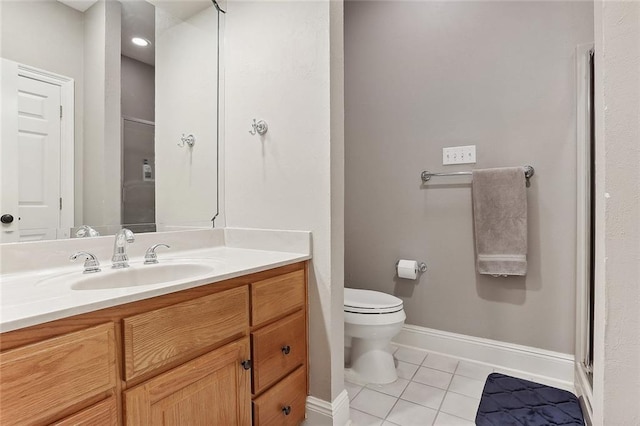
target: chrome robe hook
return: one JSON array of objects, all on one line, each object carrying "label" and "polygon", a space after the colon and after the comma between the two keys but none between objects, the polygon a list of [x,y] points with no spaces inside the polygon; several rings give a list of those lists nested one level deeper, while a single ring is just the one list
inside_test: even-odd
[{"label": "chrome robe hook", "polygon": [[255,135],[256,133],[260,135],[264,135],[267,131],[268,127],[267,123],[263,120],[256,121],[256,119],[253,119],[252,128],[253,129],[248,132],[252,135]]},{"label": "chrome robe hook", "polygon": [[181,142],[177,144],[180,148],[185,146],[185,144],[189,146],[191,149],[195,144],[195,137],[192,133],[186,136],[183,133],[181,139],[180,137]]}]

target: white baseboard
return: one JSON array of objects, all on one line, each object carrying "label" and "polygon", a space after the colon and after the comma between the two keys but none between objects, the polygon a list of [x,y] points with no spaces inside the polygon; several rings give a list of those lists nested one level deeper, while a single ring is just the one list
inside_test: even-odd
[{"label": "white baseboard", "polygon": [[346,426],[350,421],[349,399],[347,391],[343,390],[334,400],[332,403],[312,396],[307,396],[306,407],[307,417],[304,426]]},{"label": "white baseboard", "polygon": [[504,342],[453,333],[406,324],[393,342],[472,361],[489,364],[506,372],[520,373],[521,377],[529,379],[552,386],[574,391],[574,356],[557,352]]}]

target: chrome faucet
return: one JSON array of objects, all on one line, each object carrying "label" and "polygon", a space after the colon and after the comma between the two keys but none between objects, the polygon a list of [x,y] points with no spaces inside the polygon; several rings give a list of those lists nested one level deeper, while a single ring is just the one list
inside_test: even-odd
[{"label": "chrome faucet", "polygon": [[112,269],[118,269],[125,268],[129,267],[128,258],[126,251],[127,243],[131,243],[135,241],[135,238],[133,232],[126,228],[122,228],[115,236],[114,249],[112,260]]}]

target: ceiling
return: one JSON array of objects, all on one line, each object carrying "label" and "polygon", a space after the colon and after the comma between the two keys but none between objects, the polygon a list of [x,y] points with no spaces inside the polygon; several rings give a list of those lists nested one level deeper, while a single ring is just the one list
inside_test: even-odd
[{"label": "ceiling", "polygon": [[155,6],[164,10],[174,17],[180,20],[186,20],[192,16],[208,8],[213,6],[213,2],[210,0],[147,0]]},{"label": "ceiling", "polygon": [[84,12],[99,0],[58,0],[59,2],[64,4],[81,12]]},{"label": "ceiling", "polygon": [[[145,1],[122,1],[121,36],[121,54],[153,66],[155,65],[155,7],[151,4]],[[135,45],[130,41],[134,37],[140,37],[148,40],[151,44],[146,47],[140,47]]]},{"label": "ceiling", "polygon": [[[212,0],[119,0],[122,5],[121,36],[121,49],[122,55],[127,56],[153,66],[155,65],[155,7],[161,8],[179,20],[185,20],[207,8],[212,6]],[[57,0],[60,2],[79,11],[84,12],[99,0]],[[141,37],[152,43],[146,47],[135,46],[130,40],[134,37]]]}]

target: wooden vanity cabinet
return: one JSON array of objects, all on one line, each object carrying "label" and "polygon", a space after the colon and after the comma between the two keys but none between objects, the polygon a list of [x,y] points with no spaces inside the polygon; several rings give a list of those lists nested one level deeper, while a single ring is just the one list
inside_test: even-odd
[{"label": "wooden vanity cabinet", "polygon": [[0,334],[0,425],[133,425],[295,425],[303,421],[307,392],[307,310],[306,261],[295,264],[212,284]]}]

